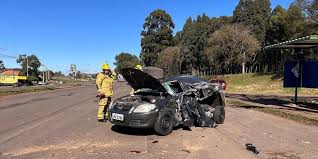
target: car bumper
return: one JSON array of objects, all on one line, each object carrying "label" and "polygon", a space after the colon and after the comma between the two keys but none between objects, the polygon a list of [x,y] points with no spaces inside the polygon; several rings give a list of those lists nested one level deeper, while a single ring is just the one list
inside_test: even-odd
[{"label": "car bumper", "polygon": [[[115,125],[137,128],[153,128],[157,117],[158,113],[157,111],[154,111],[146,113],[132,113],[130,114],[123,112],[109,110],[110,116],[110,122]],[[124,116],[124,117],[123,121],[112,119],[112,113],[123,114]]]}]

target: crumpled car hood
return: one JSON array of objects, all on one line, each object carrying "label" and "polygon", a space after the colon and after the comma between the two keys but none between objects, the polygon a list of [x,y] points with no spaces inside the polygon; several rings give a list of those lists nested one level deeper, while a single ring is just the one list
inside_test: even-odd
[{"label": "crumpled car hood", "polygon": [[125,68],[120,70],[120,74],[122,75],[135,91],[140,89],[147,88],[161,92],[166,92],[166,90],[161,83],[161,82],[156,79],[150,75],[139,70],[131,68]]}]

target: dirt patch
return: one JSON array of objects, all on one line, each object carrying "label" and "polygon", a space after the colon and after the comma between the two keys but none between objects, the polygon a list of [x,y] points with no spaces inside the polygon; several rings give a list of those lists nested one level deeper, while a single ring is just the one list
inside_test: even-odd
[{"label": "dirt patch", "polygon": [[118,145],[118,143],[117,141],[113,141],[108,143],[97,142],[79,141],[76,141],[72,142],[68,142],[60,144],[54,145],[49,145],[33,146],[20,149],[9,152],[3,153],[2,155],[6,157],[15,157],[27,155],[37,153],[41,153],[49,151],[52,152],[62,150],[71,151],[85,149],[102,149],[107,148],[113,145]]},{"label": "dirt patch", "polygon": [[274,153],[270,153],[268,154],[272,156],[268,159],[301,159],[298,155],[285,153],[283,152],[276,152]]}]

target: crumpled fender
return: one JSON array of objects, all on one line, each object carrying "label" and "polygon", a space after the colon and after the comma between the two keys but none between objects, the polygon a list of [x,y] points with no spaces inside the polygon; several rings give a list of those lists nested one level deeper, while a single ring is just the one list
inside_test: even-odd
[{"label": "crumpled fender", "polygon": [[218,94],[220,98],[222,103],[221,102],[222,106],[225,106],[225,101],[226,103],[225,98],[225,93],[223,92],[218,92]]}]

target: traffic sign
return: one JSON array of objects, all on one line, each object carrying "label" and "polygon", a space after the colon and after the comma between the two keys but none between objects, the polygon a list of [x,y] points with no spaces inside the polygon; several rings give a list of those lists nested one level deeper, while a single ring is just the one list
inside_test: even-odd
[{"label": "traffic sign", "polygon": [[318,88],[318,61],[295,61],[293,62],[289,62],[285,63],[284,74],[284,87],[297,87],[314,88]]},{"label": "traffic sign", "polygon": [[284,72],[284,87],[300,87],[301,85],[301,67],[302,63],[300,62],[294,61],[296,62],[289,62],[285,63]]}]

